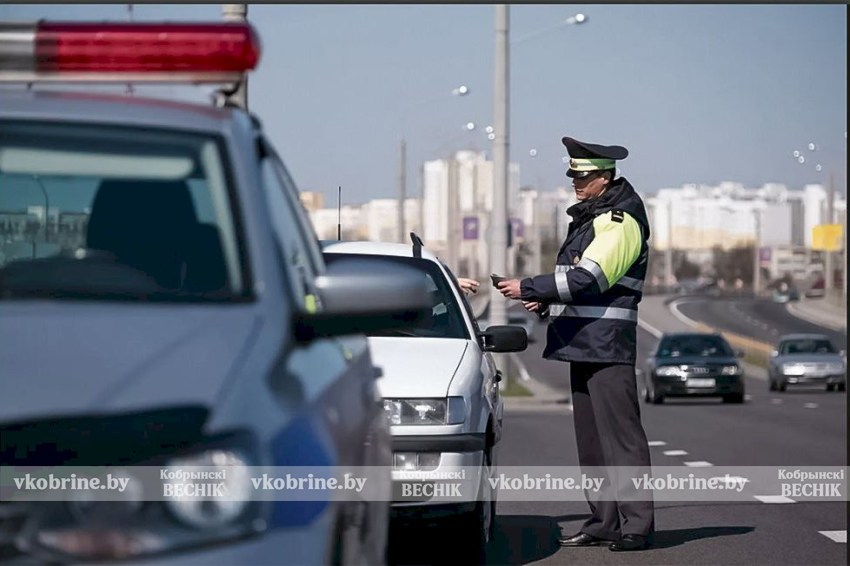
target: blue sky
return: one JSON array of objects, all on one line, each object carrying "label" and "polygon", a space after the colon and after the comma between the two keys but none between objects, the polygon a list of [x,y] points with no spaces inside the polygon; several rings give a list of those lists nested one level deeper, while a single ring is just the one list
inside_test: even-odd
[{"label": "blue sky", "polygon": [[[590,142],[626,145],[631,153],[620,169],[639,190],[647,192],[688,183],[739,181],[752,186],[781,181],[795,190],[810,182],[826,182],[832,169],[839,191],[844,192],[847,148],[847,6],[839,5],[515,5],[510,8],[512,38],[532,37],[511,46],[511,159],[521,164],[522,182],[550,189],[566,183],[560,139],[565,134]],[[343,202],[356,203],[397,194],[399,138],[404,135],[408,142],[408,194],[417,194],[419,163],[464,147],[492,151],[483,127],[492,123],[494,6],[482,5],[250,5],[249,16],[263,38],[263,58],[250,80],[250,102],[302,190],[323,191],[329,204],[335,202],[337,185],[343,185]],[[62,19],[127,19],[126,5],[0,5],[1,20]],[[134,15],[138,20],[220,19],[220,4],[210,5],[134,5]],[[589,20],[581,26],[554,26],[576,12],[587,14]],[[467,97],[452,96],[451,90],[462,83],[470,88]],[[802,149],[810,161],[800,166],[791,154]],[[821,146],[814,156],[805,149],[810,140]],[[479,127],[471,133],[462,128],[470,120]],[[814,163],[823,163],[824,172],[816,173]]]}]

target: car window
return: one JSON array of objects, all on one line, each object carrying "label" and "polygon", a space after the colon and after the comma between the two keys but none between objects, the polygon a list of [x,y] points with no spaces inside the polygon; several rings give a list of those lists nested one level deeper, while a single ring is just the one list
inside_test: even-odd
[{"label": "car window", "polygon": [[681,336],[665,337],[659,345],[657,353],[658,357],[682,357],[686,356],[709,357],[729,357],[734,356],[732,349],[722,337],[716,336],[707,336],[693,335],[691,336]]},{"label": "car window", "polygon": [[471,305],[467,299],[465,294],[461,289],[459,284],[454,274],[445,264],[441,262],[442,266],[449,275],[449,278],[454,288],[461,297],[461,301],[460,302],[468,317],[471,322],[476,335],[480,334],[480,327],[472,309]]},{"label": "car window", "polygon": [[[427,259],[391,256],[369,255],[369,258],[396,264],[403,264],[417,269],[425,277],[431,305],[430,315],[425,316],[414,328],[407,328],[402,331],[392,331],[370,334],[370,336],[397,336],[402,335],[414,337],[449,338],[469,339],[469,334],[460,310],[460,306],[456,300],[451,288],[451,284],[445,277],[437,264]],[[324,255],[326,263],[330,264],[343,258],[352,258],[365,257],[359,254],[329,253]]]},{"label": "car window", "polygon": [[320,308],[318,294],[315,288],[315,279],[325,265],[316,263],[312,246],[319,246],[313,234],[305,232],[296,214],[296,205],[291,195],[292,191],[281,174],[282,166],[274,157],[267,157],[261,161],[261,173],[271,222],[282,260],[290,271],[296,282],[293,287],[297,304],[303,305],[306,311],[313,312]]},{"label": "car window", "polygon": [[795,340],[784,341],[780,347],[780,354],[784,355],[803,354],[815,354],[838,353],[830,341],[826,339],[797,339]]},{"label": "car window", "polygon": [[138,128],[11,121],[0,123],[0,298],[9,299],[38,296],[62,299],[221,300],[245,293],[246,286],[219,139],[208,135]]}]

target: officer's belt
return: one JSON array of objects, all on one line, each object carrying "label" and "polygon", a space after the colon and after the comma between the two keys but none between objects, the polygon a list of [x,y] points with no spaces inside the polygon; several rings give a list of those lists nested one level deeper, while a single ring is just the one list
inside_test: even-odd
[{"label": "officer's belt", "polygon": [[550,317],[565,318],[616,319],[637,322],[638,316],[637,310],[615,307],[593,306],[578,306],[555,303],[549,305],[549,311]]}]

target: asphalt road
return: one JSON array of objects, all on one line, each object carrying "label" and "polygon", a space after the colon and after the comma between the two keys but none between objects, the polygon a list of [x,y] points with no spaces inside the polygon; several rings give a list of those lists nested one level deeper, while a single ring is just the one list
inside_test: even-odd
[{"label": "asphalt road", "polygon": [[722,299],[682,299],[679,308],[681,313],[692,319],[703,322],[711,326],[772,344],[776,343],[779,337],[784,334],[804,332],[820,333],[828,335],[837,349],[846,348],[847,334],[818,326],[798,318],[788,312],[785,305],[768,300]]},{"label": "asphalt road", "polygon": [[[657,502],[656,507],[656,545],[641,553],[613,553],[602,547],[567,549],[556,546],[557,532],[575,533],[589,513],[583,501],[498,502],[497,535],[488,550],[488,564],[788,564],[847,564],[846,544],[836,542],[821,532],[843,531],[846,541],[846,503],[806,502],[767,503],[754,498],[739,502]],[[658,406],[641,403],[642,417],[649,441],[654,466],[678,466],[697,461],[717,466],[819,465],[846,466],[846,395],[817,390],[795,390],[780,395],[768,391],[764,380],[747,378],[747,402],[742,405],[725,405],[718,399],[675,399]],[[514,408],[506,413],[500,466],[556,465],[578,466],[570,405]],[[456,563],[458,543],[447,530],[394,525],[390,556],[393,563]],[[539,359],[546,331],[537,327],[538,341],[521,355],[531,376],[568,396],[568,365]],[[639,329],[638,357],[644,359],[655,344],[655,337]]]}]

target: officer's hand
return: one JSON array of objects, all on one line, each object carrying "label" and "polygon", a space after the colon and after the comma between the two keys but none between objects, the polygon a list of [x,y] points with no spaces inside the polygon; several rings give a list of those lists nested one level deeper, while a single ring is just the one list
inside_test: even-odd
[{"label": "officer's hand", "polygon": [[539,312],[542,306],[540,302],[532,301],[522,301],[523,307],[530,312]]},{"label": "officer's hand", "polygon": [[472,279],[464,278],[458,278],[458,283],[462,291],[466,294],[473,293],[471,294],[476,294],[479,288],[480,284],[478,281]]},{"label": "officer's hand", "polygon": [[506,297],[512,299],[520,299],[521,295],[520,282],[518,279],[507,279],[499,282],[497,285],[498,290]]}]

